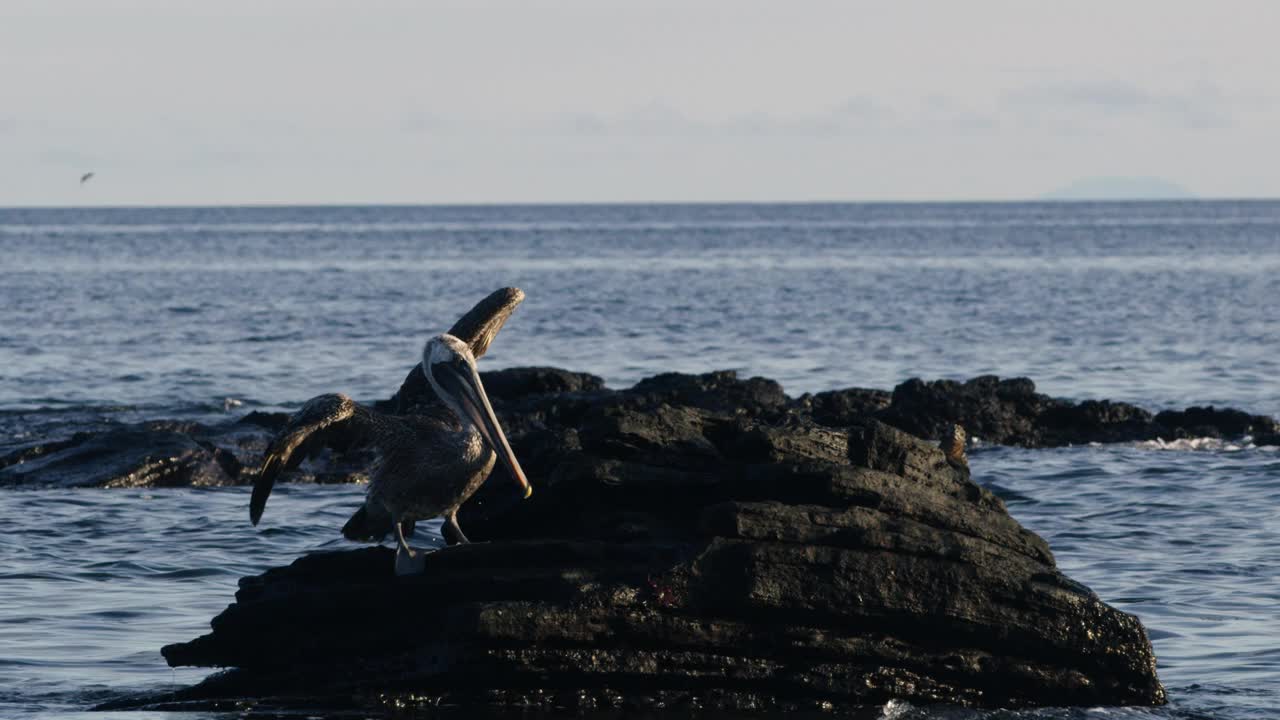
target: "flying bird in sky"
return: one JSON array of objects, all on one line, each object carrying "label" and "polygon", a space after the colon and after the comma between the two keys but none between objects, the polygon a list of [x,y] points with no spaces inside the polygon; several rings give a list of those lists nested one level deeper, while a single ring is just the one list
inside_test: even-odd
[{"label": "flying bird in sky", "polygon": [[84,185],[87,181],[94,177],[95,173],[91,171],[92,172],[87,172],[83,174],[80,178],[80,185]]}]

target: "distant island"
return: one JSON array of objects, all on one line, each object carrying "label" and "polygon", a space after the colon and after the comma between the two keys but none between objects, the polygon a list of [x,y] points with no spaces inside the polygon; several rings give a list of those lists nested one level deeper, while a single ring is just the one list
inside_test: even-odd
[{"label": "distant island", "polygon": [[1194,195],[1186,189],[1172,182],[1154,177],[1096,177],[1077,180],[1069,185],[1044,195],[1044,200],[1139,200],[1194,199]]}]

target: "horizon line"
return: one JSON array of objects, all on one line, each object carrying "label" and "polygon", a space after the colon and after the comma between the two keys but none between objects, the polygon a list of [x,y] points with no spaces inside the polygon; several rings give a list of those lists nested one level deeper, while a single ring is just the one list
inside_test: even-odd
[{"label": "horizon line", "polygon": [[553,207],[678,206],[809,206],[832,205],[982,205],[1021,204],[1054,205],[1089,204],[1159,203],[1280,202],[1280,197],[1246,196],[1242,197],[1063,198],[1048,197],[998,200],[992,199],[908,200],[802,200],[654,201],[625,200],[619,201],[520,201],[398,202],[257,202],[134,204],[130,203],[86,205],[58,204],[0,205],[0,211],[19,210],[120,210],[237,208],[242,209],[325,208],[339,207],[354,208],[396,208],[419,207],[451,208],[472,207]]}]

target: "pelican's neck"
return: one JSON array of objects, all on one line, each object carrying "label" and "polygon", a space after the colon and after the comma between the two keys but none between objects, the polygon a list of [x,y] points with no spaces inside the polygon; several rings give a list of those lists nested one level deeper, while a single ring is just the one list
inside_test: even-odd
[{"label": "pelican's neck", "polygon": [[[422,369],[431,388],[444,405],[452,412],[459,424],[460,430],[451,434],[451,440],[468,461],[476,460],[487,461],[490,457],[495,457],[493,449],[489,448],[481,430],[472,419],[469,413],[465,412],[456,397],[442,388],[431,371],[431,352],[424,352]],[[483,388],[478,389],[483,396]]]}]

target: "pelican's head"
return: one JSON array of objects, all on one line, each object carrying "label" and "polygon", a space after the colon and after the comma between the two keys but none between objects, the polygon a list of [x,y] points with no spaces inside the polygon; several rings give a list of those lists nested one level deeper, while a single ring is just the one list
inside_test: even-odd
[{"label": "pelican's head", "polygon": [[422,365],[425,376],[436,393],[464,423],[469,422],[476,427],[511,475],[522,487],[526,498],[532,494],[532,488],[511,449],[503,431],[499,425],[478,373],[474,356],[467,344],[453,335],[442,334],[430,339],[424,347]]}]

